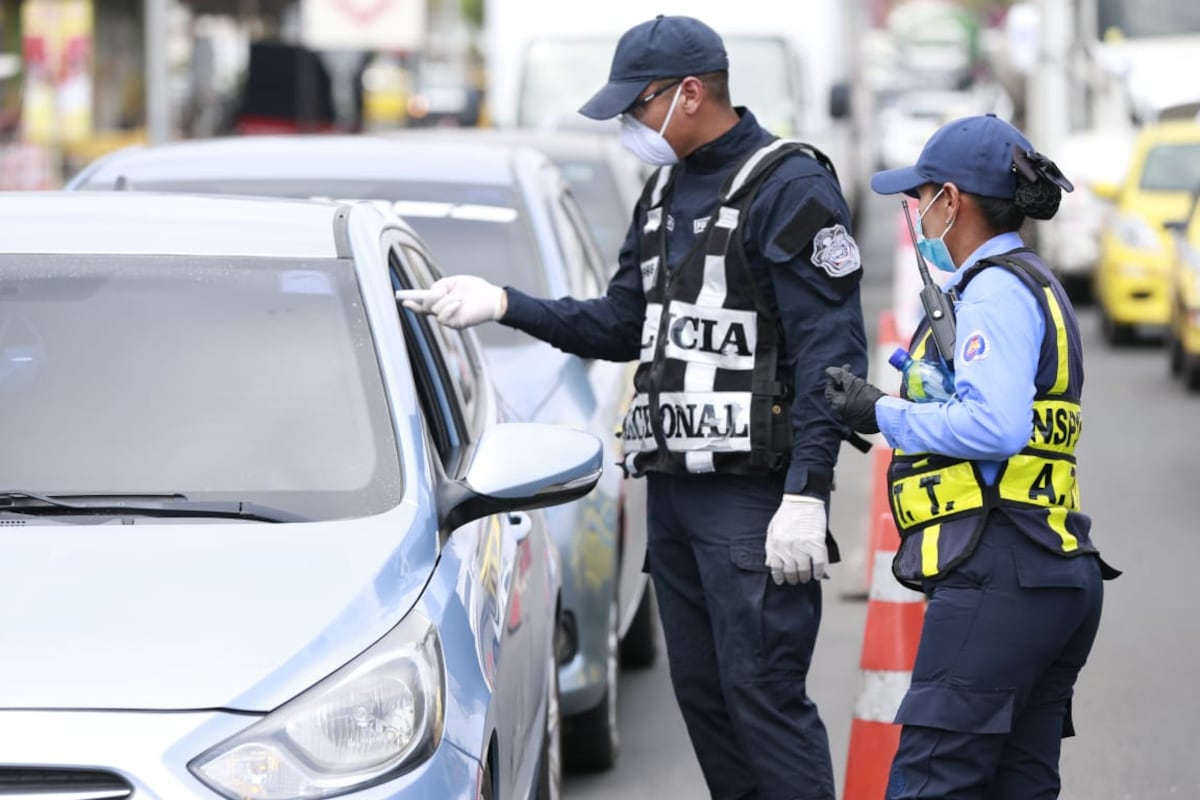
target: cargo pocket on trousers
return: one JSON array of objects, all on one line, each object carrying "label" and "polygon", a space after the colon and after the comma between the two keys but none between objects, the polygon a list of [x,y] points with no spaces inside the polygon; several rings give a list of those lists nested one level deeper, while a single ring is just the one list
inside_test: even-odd
[{"label": "cargo pocket on trousers", "polygon": [[731,587],[731,595],[724,599],[723,603],[731,605],[724,614],[741,633],[735,637],[751,650],[756,660],[762,656],[763,640],[763,618],[765,595],[767,583],[770,579],[769,570],[766,565],[765,539],[761,534],[756,536],[733,539],[730,544],[730,559],[735,568],[735,586]]},{"label": "cargo pocket on trousers", "polygon": [[895,723],[964,733],[981,734],[1005,734],[1011,731],[1013,712],[1013,690],[983,690],[940,683],[914,683],[905,696],[895,717]]}]

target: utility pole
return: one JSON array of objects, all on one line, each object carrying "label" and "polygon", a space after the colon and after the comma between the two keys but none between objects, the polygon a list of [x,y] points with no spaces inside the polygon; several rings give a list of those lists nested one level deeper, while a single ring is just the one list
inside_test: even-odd
[{"label": "utility pole", "polygon": [[1053,153],[1058,145],[1070,131],[1070,122],[1067,117],[1073,107],[1068,90],[1068,72],[1071,47],[1071,13],[1073,0],[1038,0],[1040,28],[1039,54],[1033,71],[1027,78],[1027,124],[1031,141],[1044,152]]},{"label": "utility pole", "polygon": [[167,56],[167,0],[143,0],[143,8],[146,132],[148,143],[153,144],[165,142],[171,137],[167,73],[168,69]]}]

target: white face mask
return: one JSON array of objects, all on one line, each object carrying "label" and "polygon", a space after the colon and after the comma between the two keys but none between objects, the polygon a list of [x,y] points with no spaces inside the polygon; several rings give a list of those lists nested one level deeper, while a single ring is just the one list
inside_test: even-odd
[{"label": "white face mask", "polygon": [[682,83],[676,91],[665,119],[660,129],[655,131],[628,114],[621,114],[620,119],[619,141],[636,157],[643,162],[653,166],[667,166],[678,162],[678,156],[664,136],[680,94]]}]

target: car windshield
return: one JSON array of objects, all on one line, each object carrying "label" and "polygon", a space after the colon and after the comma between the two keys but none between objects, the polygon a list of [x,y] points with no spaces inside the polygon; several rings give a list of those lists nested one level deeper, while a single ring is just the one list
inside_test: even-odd
[{"label": "car windshield", "polygon": [[1097,38],[1103,39],[1110,30],[1118,30],[1123,37],[1132,38],[1163,36],[1176,36],[1200,33],[1200,4],[1175,0],[1099,0],[1096,13],[1097,29]]},{"label": "car windshield", "polygon": [[[564,119],[574,119],[581,104],[606,82],[616,37],[541,39],[530,43],[523,66],[517,123],[522,127],[541,127],[555,124]],[[729,35],[724,40],[729,59],[736,67],[730,74],[730,94],[734,104],[748,106],[765,126],[779,136],[795,135],[796,99],[793,69],[787,43],[780,37]]]},{"label": "car windshield", "polygon": [[[538,297],[548,294],[543,267],[527,218],[516,192],[507,186],[394,181],[259,179],[212,179],[136,182],[139,189],[161,191],[385,201],[397,204],[409,204],[409,212],[401,214],[428,245],[443,274],[473,273],[501,286],[511,285]],[[481,325],[477,332],[486,346],[527,342],[524,335],[503,325]],[[443,207],[447,205],[467,207],[450,213]],[[430,210],[414,214],[423,205]]]},{"label": "car windshield", "polygon": [[1148,151],[1139,186],[1141,190],[1150,191],[1191,192],[1200,186],[1200,143],[1157,144]]},{"label": "car windshield", "polygon": [[182,494],[195,501],[241,500],[290,511],[309,519],[339,519],[380,513],[398,504],[402,491],[397,447],[374,347],[352,266],[345,261],[169,256],[2,255],[0,259],[0,435],[5,454],[0,461],[0,491],[18,490],[43,494]]}]

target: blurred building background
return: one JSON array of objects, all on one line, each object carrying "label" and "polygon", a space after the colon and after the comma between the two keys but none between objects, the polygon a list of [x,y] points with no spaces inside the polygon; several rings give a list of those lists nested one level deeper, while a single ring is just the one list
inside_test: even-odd
[{"label": "blurred building background", "polygon": [[100,154],[130,143],[242,133],[356,131],[419,124],[478,125],[482,111],[483,77],[477,41],[481,6],[467,0],[0,0],[0,188],[37,188],[54,184]]},{"label": "blurred building background", "polygon": [[[486,44],[489,11],[520,0],[0,0],[0,188],[53,186],[86,162],[124,143],[278,131],[366,131],[414,125],[489,125]],[[946,120],[965,113],[995,112],[1026,128],[1045,152],[1062,154],[1074,135],[1071,152],[1092,154],[1113,138],[1100,131],[1128,131],[1165,114],[1194,113],[1200,90],[1179,66],[1200,63],[1200,4],[1155,0],[846,0],[854,45],[853,112],[872,166],[885,167],[912,161],[929,132]],[[702,2],[691,13],[704,17]]]}]

